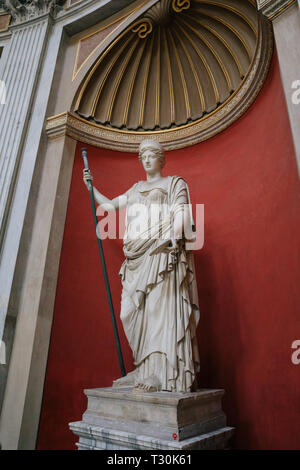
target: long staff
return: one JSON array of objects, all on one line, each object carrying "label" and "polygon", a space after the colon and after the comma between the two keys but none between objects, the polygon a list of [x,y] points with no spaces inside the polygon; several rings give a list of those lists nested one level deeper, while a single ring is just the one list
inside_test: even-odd
[{"label": "long staff", "polygon": [[[90,195],[95,226],[96,228],[98,244],[100,255],[102,267],[104,275],[106,289],[107,295],[113,327],[114,333],[117,349],[120,365],[122,376],[126,376],[126,373],[122,354],[117,325],[113,306],[110,287],[107,272],[106,266],[102,244],[100,236],[100,233],[97,232],[98,221],[96,213],[96,207],[95,202],[92,182],[88,180],[88,187]],[[85,169],[89,170],[89,167],[87,157],[87,150],[84,148],[81,149]]]}]

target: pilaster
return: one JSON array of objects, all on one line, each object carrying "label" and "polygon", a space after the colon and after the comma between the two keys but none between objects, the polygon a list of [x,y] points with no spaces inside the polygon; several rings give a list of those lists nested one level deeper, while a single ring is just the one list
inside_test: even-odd
[{"label": "pilaster", "polygon": [[12,31],[12,35],[9,47],[9,52],[0,79],[5,83],[6,89],[6,103],[3,107],[3,111],[0,117],[0,126],[1,130],[0,141],[0,183],[2,190],[0,198],[0,235],[2,240],[4,234],[6,220],[9,210],[10,200],[12,196],[12,189],[18,165],[18,158],[22,141],[28,118],[30,105],[36,84],[38,71],[41,61],[46,37],[49,26],[49,16],[41,18],[40,21],[18,27]]},{"label": "pilaster", "polygon": [[291,127],[298,167],[299,176],[300,174],[300,72],[299,68],[300,58],[300,50],[298,46],[300,42],[300,0],[257,0],[259,10],[272,21],[281,75],[286,101]]},{"label": "pilaster", "polygon": [[2,107],[0,118],[0,185],[2,189],[0,199],[0,245],[3,240],[6,227],[6,222],[9,212],[22,144],[30,112],[30,108],[37,83],[38,73],[42,60],[49,29],[52,19],[62,6],[65,0],[28,0],[11,2],[7,0],[0,0],[0,8],[10,14],[11,18],[10,23],[11,39],[7,46],[9,50],[6,56],[6,60],[2,66],[0,73],[0,79],[5,83],[6,91],[6,103]]},{"label": "pilaster", "polygon": [[[39,81],[39,74],[43,61],[49,37],[54,16],[60,7],[61,0],[41,0],[37,1],[27,0],[22,3],[17,0],[13,4],[5,0],[0,0],[0,8],[10,13],[11,17],[9,30],[10,39],[5,48],[5,58],[1,65],[0,80],[4,82],[6,91],[6,102],[1,106],[0,121],[0,185],[1,189],[0,200],[0,250],[1,274],[4,253],[3,248],[5,240],[8,236],[7,232],[11,209],[12,200],[15,196],[18,171],[21,164],[21,157],[29,124],[33,104]],[[2,296],[0,306],[0,339],[2,337],[6,312],[9,299],[5,287],[10,278],[6,271],[3,283],[0,275],[0,280],[2,287]],[[16,225],[11,240],[17,236],[18,230]],[[10,250],[10,256],[14,259],[15,253]],[[43,122],[44,116],[40,115],[39,120]],[[26,186],[23,190],[25,199]]]}]

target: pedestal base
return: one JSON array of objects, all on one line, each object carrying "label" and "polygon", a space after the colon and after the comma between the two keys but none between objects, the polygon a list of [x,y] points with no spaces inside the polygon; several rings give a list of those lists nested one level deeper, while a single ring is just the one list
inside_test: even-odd
[{"label": "pedestal base", "polygon": [[140,449],[147,450],[157,449],[168,450],[218,449],[224,449],[228,447],[228,441],[233,434],[234,428],[226,426],[226,417],[222,409],[222,398],[225,390],[213,390],[203,389],[196,392],[188,393],[156,392],[152,393],[132,393],[132,387],[110,388],[85,390],[88,400],[88,407],[83,416],[82,421],[69,424],[71,430],[79,436],[78,449],[101,450],[105,449],[120,450]]}]

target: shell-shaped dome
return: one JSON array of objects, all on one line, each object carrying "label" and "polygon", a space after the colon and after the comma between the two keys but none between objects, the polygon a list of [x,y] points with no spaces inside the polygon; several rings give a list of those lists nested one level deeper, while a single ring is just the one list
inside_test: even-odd
[{"label": "shell-shaped dome", "polygon": [[166,5],[163,1],[161,20],[156,8],[146,16],[151,23],[150,33],[141,37],[133,26],[127,28],[111,46],[101,56],[84,82],[80,90],[74,110],[82,117],[113,129],[126,129],[130,131],[143,132],[180,127],[197,120],[213,112],[220,106],[238,89],[251,66],[257,45],[259,30],[258,14],[254,2],[247,0],[195,0],[190,3],[190,7],[179,12],[169,9],[168,21],[166,21]]}]

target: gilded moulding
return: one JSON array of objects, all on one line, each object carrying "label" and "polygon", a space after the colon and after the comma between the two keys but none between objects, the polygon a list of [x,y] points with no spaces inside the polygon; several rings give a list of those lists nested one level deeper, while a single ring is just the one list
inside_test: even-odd
[{"label": "gilded moulding", "polygon": [[67,135],[76,140],[99,147],[126,152],[137,152],[140,142],[146,138],[155,138],[163,144],[165,150],[173,150],[186,147],[207,140],[224,130],[244,114],[254,101],[262,87],[265,81],[268,72],[273,50],[273,37],[271,24],[261,17],[260,22],[260,31],[256,52],[248,73],[238,89],[219,107],[215,111],[195,122],[179,127],[151,132],[133,132],[126,130],[112,129],[86,120],[71,112],[67,112],[47,118],[46,130],[48,137],[52,139]]},{"label": "gilded moulding", "polygon": [[[127,21],[129,21],[131,17],[147,3],[147,0],[146,0],[137,7],[121,16],[119,16],[112,21],[93,32],[86,35],[78,40],[75,60],[73,70],[73,74],[72,81],[74,81],[78,74],[89,59],[101,46],[105,41],[106,43],[110,36],[114,34],[117,29],[121,29],[123,24]],[[84,59],[83,62],[78,65],[78,60],[80,52],[81,47],[84,41],[89,38],[94,36],[101,32],[110,29],[114,24],[115,26],[114,30],[109,31],[108,35],[103,38],[89,53]],[[139,23],[141,23],[141,20],[137,20],[132,27],[133,27]]]}]

